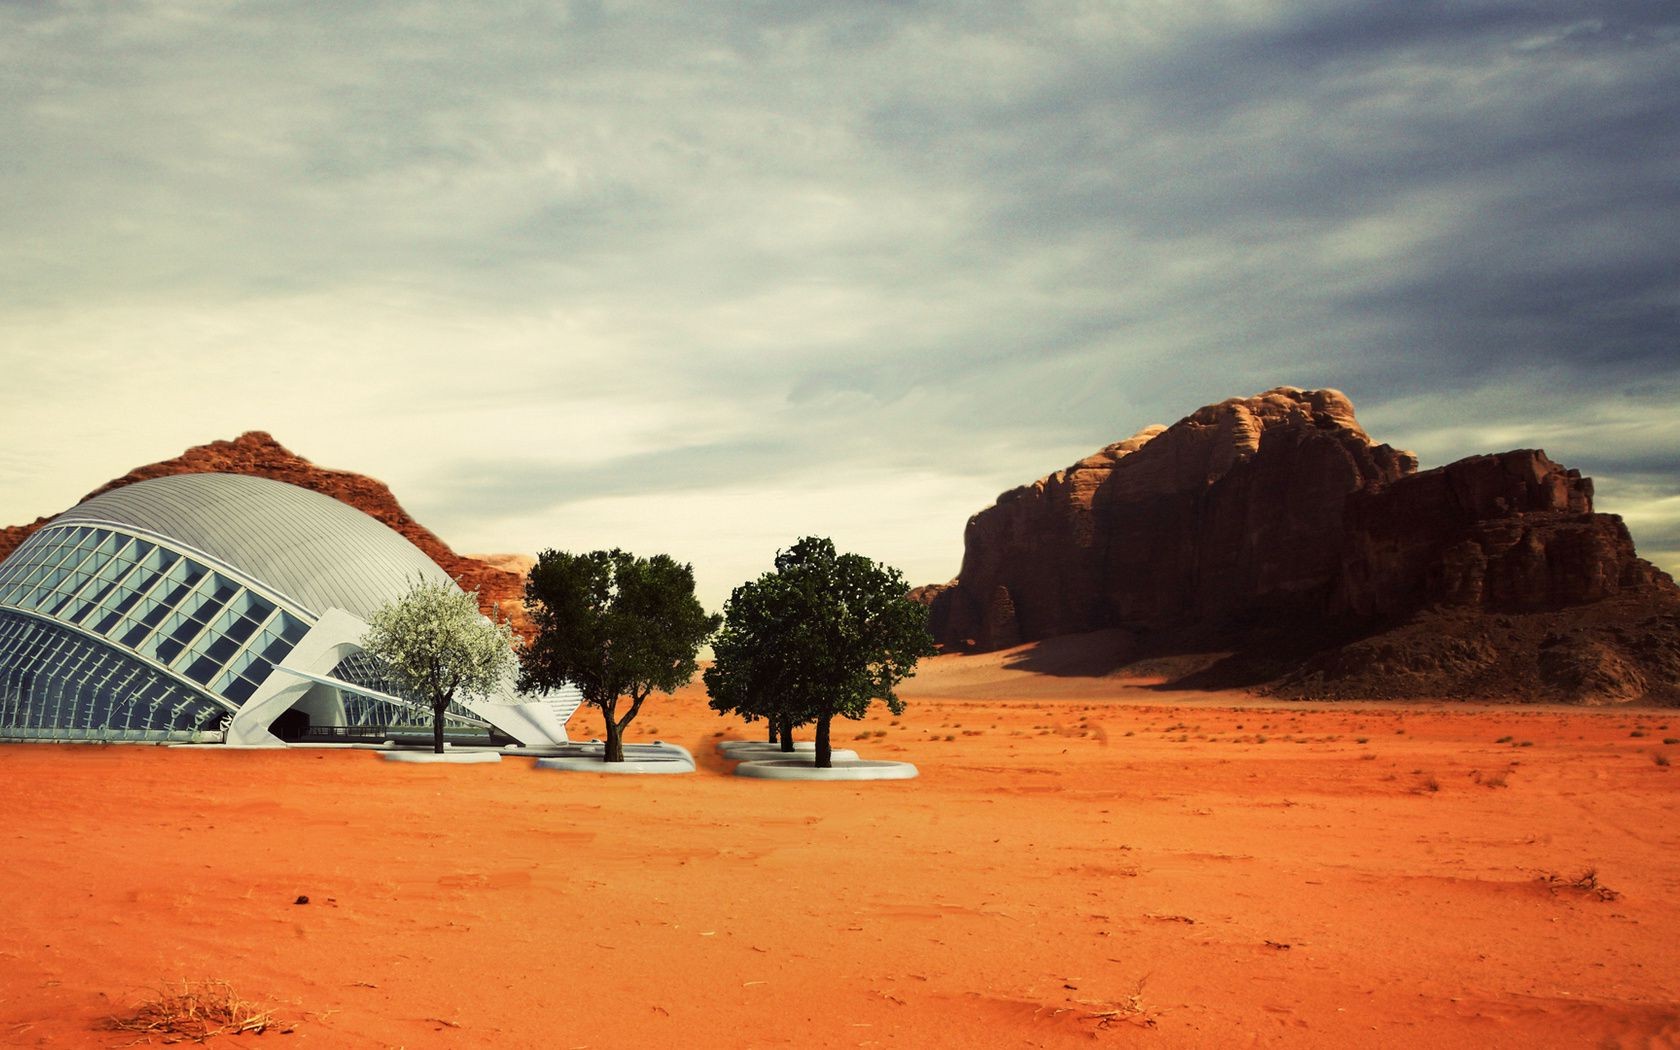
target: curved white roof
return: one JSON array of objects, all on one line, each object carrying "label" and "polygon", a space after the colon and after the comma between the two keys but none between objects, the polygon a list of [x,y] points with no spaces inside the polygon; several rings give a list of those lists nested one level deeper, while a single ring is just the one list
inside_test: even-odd
[{"label": "curved white roof", "polygon": [[134,483],[87,500],[53,519],[52,525],[105,523],[151,532],[175,544],[207,554],[273,590],[304,605],[306,611],[317,615],[337,607],[365,619],[377,608],[406,594],[417,578],[435,581],[450,579],[427,555],[398,533],[363,512],[330,497],[286,483],[246,475],[201,473],[176,475]]}]

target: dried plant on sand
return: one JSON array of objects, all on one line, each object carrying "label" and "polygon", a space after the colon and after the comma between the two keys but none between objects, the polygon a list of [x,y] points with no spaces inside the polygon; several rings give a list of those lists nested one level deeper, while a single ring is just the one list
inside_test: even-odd
[{"label": "dried plant on sand", "polygon": [[272,1012],[237,996],[225,981],[190,982],[183,980],[179,990],[163,990],[127,1014],[108,1018],[107,1026],[113,1030],[140,1033],[148,1043],[155,1035],[162,1043],[203,1042],[211,1037],[265,1031],[271,1028],[284,1032],[291,1031],[292,1023],[277,1020]]}]

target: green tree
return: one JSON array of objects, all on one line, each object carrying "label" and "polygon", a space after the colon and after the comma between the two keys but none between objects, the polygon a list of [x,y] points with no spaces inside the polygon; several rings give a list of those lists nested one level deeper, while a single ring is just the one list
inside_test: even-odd
[{"label": "green tree", "polygon": [[755,716],[782,718],[782,725],[816,722],[816,766],[828,769],[832,764],[831,725],[835,716],[860,720],[878,698],[896,715],[905,709],[895,687],[913,673],[917,660],[936,652],[927,628],[927,608],[908,600],[906,582],[899,571],[858,554],[839,554],[827,538],[807,537],[777,555],[775,571],[737,589],[732,596],[708,686],[714,708]]},{"label": "green tree", "polygon": [[443,754],[444,712],[455,699],[492,694],[516,665],[509,624],[492,622],[481,614],[475,594],[464,592],[453,583],[418,580],[402,598],[374,610],[361,642],[363,650],[383,663],[390,676],[405,692],[431,704],[435,753]]},{"label": "green tree", "polygon": [[801,695],[795,687],[802,669],[799,660],[781,658],[791,632],[787,618],[799,614],[800,606],[785,595],[787,581],[773,572],[735,588],[725,606],[724,626],[713,641],[714,662],[703,674],[711,708],[722,714],[734,713],[749,723],[763,718],[767,724],[769,743],[780,743],[782,752],[793,752],[793,728],[811,722],[812,711],[794,711],[794,702]]},{"label": "green tree", "polygon": [[[525,603],[537,630],[535,639],[521,652],[521,689],[551,689],[570,682],[581,690],[585,703],[602,711],[606,728],[605,762],[623,762],[623,734],[653,690],[670,693],[690,680],[697,669],[696,652],[718,626],[722,618],[706,613],[695,596],[692,568],[663,554],[644,559],[617,549],[578,554],[549,550],[541,553],[526,582]],[[629,709],[617,714],[622,697],[630,699]]]}]

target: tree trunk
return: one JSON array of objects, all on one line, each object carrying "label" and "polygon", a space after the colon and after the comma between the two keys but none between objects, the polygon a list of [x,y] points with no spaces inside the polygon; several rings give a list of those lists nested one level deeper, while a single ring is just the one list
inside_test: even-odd
[{"label": "tree trunk", "polygon": [[774,717],[766,718],[768,730],[768,743],[775,744],[779,743],[779,737],[777,721]]},{"label": "tree trunk", "polygon": [[819,717],[817,724],[815,749],[816,755],[815,767],[824,769],[832,767],[832,754],[830,732],[832,715],[824,714]]},{"label": "tree trunk", "polygon": [[434,752],[440,755],[444,753],[444,712],[448,701],[440,704],[434,702],[433,736]]},{"label": "tree trunk", "polygon": [[624,756],[622,732],[615,719],[610,716],[606,720],[606,733],[604,754],[603,761],[608,762],[624,762]]},{"label": "tree trunk", "polygon": [[780,752],[791,754],[795,751],[794,746],[792,720],[791,715],[779,715]]}]

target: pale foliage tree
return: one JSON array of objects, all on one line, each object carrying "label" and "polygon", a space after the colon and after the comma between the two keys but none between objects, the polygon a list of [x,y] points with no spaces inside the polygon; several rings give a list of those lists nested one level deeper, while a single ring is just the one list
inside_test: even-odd
[{"label": "pale foliage tree", "polygon": [[517,666],[512,646],[512,629],[506,622],[494,623],[480,613],[475,594],[462,591],[452,583],[418,580],[403,597],[374,611],[361,643],[365,652],[383,662],[390,676],[405,692],[430,704],[433,714],[434,750],[443,753],[444,712],[456,699],[491,695]]}]

